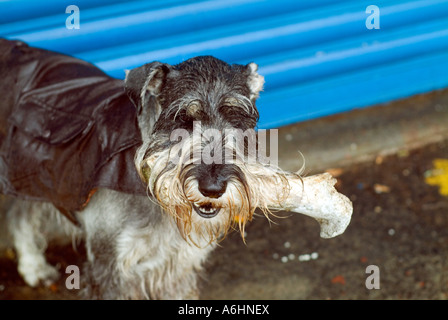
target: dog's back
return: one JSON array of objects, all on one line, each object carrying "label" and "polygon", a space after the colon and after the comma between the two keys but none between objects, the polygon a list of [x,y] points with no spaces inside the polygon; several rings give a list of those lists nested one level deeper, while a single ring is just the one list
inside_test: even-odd
[{"label": "dog's back", "polygon": [[[139,179],[132,164],[135,148],[142,143],[136,123],[135,109],[125,94],[122,81],[109,77],[93,65],[78,59],[48,51],[30,47],[20,41],[9,41],[0,39],[0,69],[3,76],[1,80],[0,123],[0,193],[20,197],[25,199],[51,202],[65,213],[82,209],[93,189],[100,187],[105,187],[129,193],[145,194],[143,183],[138,186]],[[110,175],[116,165],[126,169],[126,174],[119,176],[124,181],[117,181],[118,176]]]}]

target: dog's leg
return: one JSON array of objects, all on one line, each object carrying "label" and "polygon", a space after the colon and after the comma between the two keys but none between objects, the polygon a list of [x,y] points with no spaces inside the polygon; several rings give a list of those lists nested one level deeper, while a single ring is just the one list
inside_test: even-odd
[{"label": "dog's leg", "polygon": [[56,268],[48,264],[44,254],[47,247],[47,242],[41,228],[41,222],[46,209],[44,204],[19,200],[15,200],[15,203],[12,205],[7,214],[8,225],[13,241],[14,247],[16,251],[18,259],[18,271],[28,285],[34,287],[40,284],[49,285],[59,278],[59,273]]},{"label": "dog's leg", "polygon": [[102,195],[103,191],[99,190],[91,199],[87,208],[78,214],[78,219],[82,224],[85,235],[85,242],[87,257],[81,277],[83,285],[82,294],[84,298],[93,299],[126,299],[125,292],[121,291],[122,283],[122,278],[116,267],[116,236],[120,234],[125,216],[114,208],[114,202],[105,204],[103,200],[109,201],[108,197]]}]

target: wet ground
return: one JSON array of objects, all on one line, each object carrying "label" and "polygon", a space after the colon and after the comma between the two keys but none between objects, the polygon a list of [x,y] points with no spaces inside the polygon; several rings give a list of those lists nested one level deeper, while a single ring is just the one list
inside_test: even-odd
[{"label": "wet ground", "polygon": [[[448,299],[448,195],[443,188],[448,188],[448,135],[442,135],[447,126],[445,120],[448,114],[448,93],[412,98],[402,107],[397,105],[389,113],[391,127],[386,130],[388,121],[366,114],[364,123],[376,123],[377,128],[367,130],[364,126],[355,133],[345,133],[338,127],[337,132],[346,136],[344,144],[334,148],[363,155],[363,159],[353,161],[353,157],[343,153],[339,158],[319,162],[311,145],[303,145],[304,156],[315,160],[326,169],[332,165],[330,172],[338,178],[337,189],[353,201],[354,211],[351,222],[344,234],[332,239],[320,239],[319,226],[315,220],[299,214],[283,213],[284,218],[274,218],[275,223],[271,224],[261,216],[246,226],[246,245],[237,233],[232,233],[213,254],[207,263],[201,293],[201,299]],[[16,258],[13,250],[6,248],[0,249],[0,299],[77,299],[77,291],[65,289],[65,267],[71,264],[81,265],[85,254],[81,247],[77,253],[72,247],[52,244],[48,251],[48,260],[59,267],[62,276],[60,281],[48,287],[28,288],[16,272]],[[326,141],[332,137],[326,118],[309,126],[321,132]],[[367,141],[367,135],[376,136],[377,149],[362,150],[361,140]],[[281,137],[293,143],[298,131],[308,135],[303,126],[301,131],[291,127],[287,134]],[[379,274],[374,283],[365,270],[371,265],[376,266]],[[379,151],[393,139],[404,140],[394,149],[389,145],[386,152]],[[379,285],[379,289],[366,288],[366,281]],[[315,165],[308,163],[311,171],[322,171]],[[344,123],[354,123],[347,114]],[[296,166],[285,161],[285,168]],[[363,120],[356,116],[358,126]],[[363,143],[371,148],[375,143]],[[383,132],[382,138],[378,139],[379,132]]]}]

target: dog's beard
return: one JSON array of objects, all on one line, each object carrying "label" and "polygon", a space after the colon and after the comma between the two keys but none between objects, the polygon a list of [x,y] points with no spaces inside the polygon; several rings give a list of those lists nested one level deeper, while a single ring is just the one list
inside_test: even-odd
[{"label": "dog's beard", "polygon": [[255,208],[251,203],[250,191],[248,185],[239,177],[233,177],[228,181],[225,193],[220,198],[211,198],[203,196],[198,188],[198,180],[193,176],[187,177],[193,169],[193,167],[183,169],[181,176],[178,181],[182,186],[181,198],[167,211],[176,215],[177,222],[182,235],[197,245],[204,242],[209,243],[224,237],[230,229],[234,229],[238,226],[244,235],[244,226],[246,222],[251,220],[254,212]]},{"label": "dog's beard", "polygon": [[[179,230],[184,239],[198,246],[203,246],[224,238],[230,230],[239,230],[244,241],[246,223],[252,220],[254,213],[257,208],[269,219],[273,213],[268,207],[267,203],[281,203],[288,195],[290,189],[287,176],[292,173],[285,173],[276,166],[263,164],[253,158],[248,161],[247,154],[243,148],[233,148],[229,153],[233,157],[225,159],[227,165],[232,167],[234,174],[229,177],[225,193],[218,198],[205,197],[198,189],[198,181],[194,174],[194,169],[201,161],[193,150],[197,146],[193,140],[188,139],[182,143],[175,144],[170,148],[152,154],[140,160],[136,157],[136,163],[139,174],[146,182],[149,195],[169,214],[175,219]],[[272,190],[272,186],[277,186],[277,190]],[[213,217],[203,217],[208,215]]]}]

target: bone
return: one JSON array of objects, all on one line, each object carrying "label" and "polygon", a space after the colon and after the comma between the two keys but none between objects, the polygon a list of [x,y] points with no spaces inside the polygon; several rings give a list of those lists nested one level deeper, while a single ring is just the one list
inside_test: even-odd
[{"label": "bone", "polygon": [[[281,210],[299,213],[309,216],[317,220],[320,225],[320,236],[323,238],[332,238],[341,234],[345,231],[350,222],[353,209],[351,201],[344,195],[338,192],[334,187],[336,180],[328,173],[324,173],[307,177],[301,179],[297,176],[287,176],[290,189],[286,197],[280,196],[284,191],[278,184],[265,189],[277,194],[265,195],[266,203],[263,204],[270,210]],[[281,197],[282,201],[278,201]]]}]

